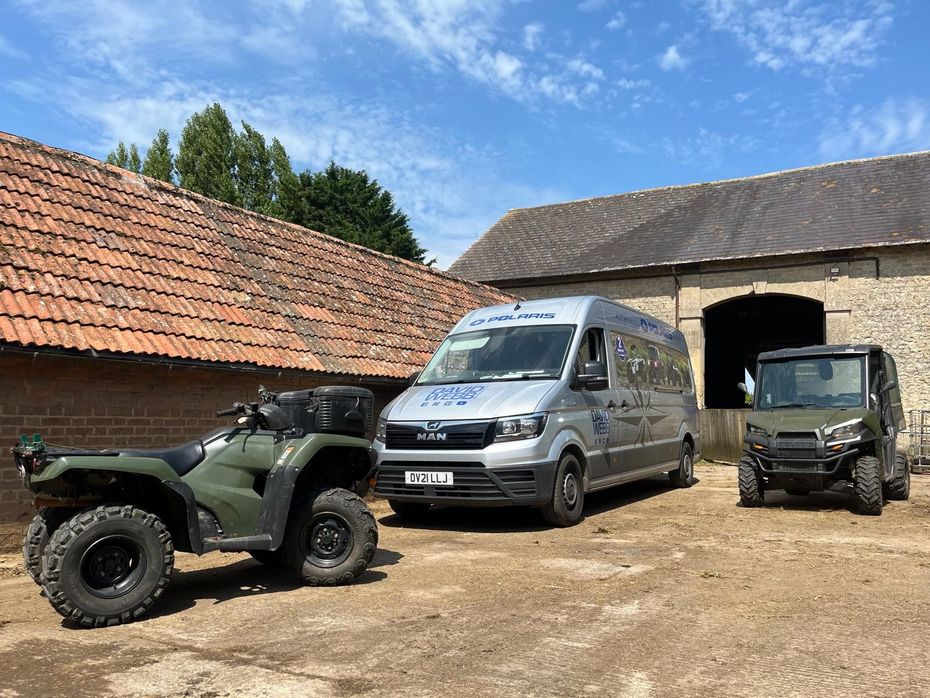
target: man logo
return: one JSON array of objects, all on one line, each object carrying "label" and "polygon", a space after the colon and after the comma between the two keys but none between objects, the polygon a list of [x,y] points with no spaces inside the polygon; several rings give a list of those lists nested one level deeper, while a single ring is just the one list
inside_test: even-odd
[{"label": "man logo", "polygon": [[439,421],[432,421],[426,423],[425,427],[427,431],[435,431],[439,429],[441,422]]},{"label": "man logo", "polygon": [[427,432],[421,432],[416,435],[417,441],[445,441],[447,438],[447,434],[443,433]]}]

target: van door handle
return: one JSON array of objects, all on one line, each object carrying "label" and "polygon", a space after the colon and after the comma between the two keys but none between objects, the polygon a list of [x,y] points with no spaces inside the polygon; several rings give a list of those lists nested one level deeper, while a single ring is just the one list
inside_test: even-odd
[{"label": "van door handle", "polygon": [[629,406],[628,402],[625,399],[621,401],[620,408],[625,410],[629,408]]}]

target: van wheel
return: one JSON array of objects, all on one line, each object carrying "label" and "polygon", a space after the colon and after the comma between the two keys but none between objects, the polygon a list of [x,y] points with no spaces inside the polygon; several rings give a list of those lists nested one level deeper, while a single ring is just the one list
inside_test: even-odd
[{"label": "van wheel", "polygon": [[417,521],[422,520],[431,508],[431,504],[427,502],[388,500],[391,509],[402,519],[412,521]]},{"label": "van wheel", "polygon": [[753,460],[749,456],[745,456],[740,459],[738,467],[738,485],[741,505],[748,508],[755,508],[764,506],[764,490],[763,483],[759,477]]},{"label": "van wheel", "polygon": [[883,504],[883,488],[881,480],[881,465],[879,459],[873,456],[861,456],[856,463],[854,489],[856,494],[859,513],[876,516],[882,514]]},{"label": "van wheel", "polygon": [[893,479],[885,485],[885,495],[886,499],[903,501],[909,499],[910,485],[910,464],[906,454],[899,451],[896,455],[894,473]]},{"label": "van wheel", "polygon": [[542,512],[544,519],[552,525],[562,527],[574,526],[582,519],[583,512],[584,490],[582,472],[578,459],[568,452],[562,456],[557,467],[553,495],[549,503],[543,507]]},{"label": "van wheel", "polygon": [[671,484],[675,487],[682,488],[688,488],[692,486],[694,480],[693,476],[694,468],[693,455],[691,447],[688,443],[683,443],[682,445],[678,468],[668,473]]}]

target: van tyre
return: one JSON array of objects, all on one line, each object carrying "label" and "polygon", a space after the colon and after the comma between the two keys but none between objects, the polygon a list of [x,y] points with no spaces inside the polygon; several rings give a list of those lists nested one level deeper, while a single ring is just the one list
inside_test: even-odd
[{"label": "van tyre", "polygon": [[37,513],[27,528],[23,538],[22,549],[25,567],[30,576],[37,584],[41,585],[42,559],[51,535],[58,527],[62,523],[75,514],[75,509],[55,507],[43,507]]},{"label": "van tyre", "polygon": [[688,488],[692,486],[694,482],[694,460],[691,445],[683,442],[679,460],[679,467],[675,470],[669,472],[669,478],[672,485],[679,488]]},{"label": "van tyre", "polygon": [[307,585],[312,586],[346,584],[366,570],[376,551],[378,540],[378,531],[374,517],[362,499],[348,490],[335,488],[316,491],[295,507],[288,525],[283,546],[286,558]]},{"label": "van tyre", "polygon": [[428,502],[402,501],[390,499],[387,501],[392,510],[402,519],[410,521],[419,521],[423,519],[429,511],[432,505]]},{"label": "van tyre", "polygon": [[164,591],[168,583],[174,562],[174,548],[170,534],[159,517],[133,506],[102,506],[78,514],[64,523],[52,534],[45,552],[42,580],[45,594],[56,611],[76,624],[89,627],[109,626],[135,621],[148,612]]},{"label": "van tyre", "polygon": [[570,453],[565,453],[561,458],[557,466],[552,500],[542,508],[543,518],[551,525],[562,527],[574,526],[583,518],[584,488],[582,471],[578,459]]},{"label": "van tyre", "polygon": [[738,485],[741,505],[748,508],[757,508],[764,506],[764,490],[763,483],[759,477],[754,461],[749,456],[745,456],[740,459],[738,467]]},{"label": "van tyre", "polygon": [[854,486],[859,514],[879,516],[883,508],[883,485],[881,479],[881,465],[879,459],[873,456],[863,456],[857,460]]},{"label": "van tyre", "polygon": [[903,501],[909,499],[910,487],[910,464],[906,454],[899,451],[896,455],[893,479],[885,485],[885,490],[884,494],[886,499]]}]

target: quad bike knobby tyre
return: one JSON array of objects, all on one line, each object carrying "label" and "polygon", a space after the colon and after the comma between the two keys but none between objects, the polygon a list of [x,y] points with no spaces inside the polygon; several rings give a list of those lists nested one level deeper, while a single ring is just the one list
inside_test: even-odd
[{"label": "quad bike knobby tyre", "polygon": [[764,504],[764,492],[763,483],[759,477],[753,461],[750,457],[745,456],[740,459],[738,467],[738,483],[741,506],[752,508],[762,507]]},{"label": "quad bike knobby tyre", "polygon": [[879,459],[873,456],[861,456],[856,463],[854,488],[856,496],[859,513],[876,516],[881,514],[884,505],[883,496],[883,484],[881,480],[881,465]]},{"label": "quad bike knobby tyre", "polygon": [[301,576],[305,583],[312,586],[346,584],[363,572],[371,561],[377,548],[378,532],[374,517],[362,499],[348,490],[335,488],[315,491],[305,500],[296,504],[289,520],[283,545],[285,557]]},{"label": "quad bike knobby tyre", "polygon": [[174,561],[174,549],[170,534],[158,517],[137,507],[109,505],[79,513],[61,525],[52,535],[46,548],[42,580],[45,593],[52,606],[64,617],[78,624],[89,627],[116,625],[137,620],[150,610],[168,584]]},{"label": "quad bike knobby tyre", "polygon": [[543,518],[551,525],[562,527],[573,526],[581,520],[583,515],[584,493],[584,485],[582,471],[577,458],[570,453],[564,453],[559,461],[556,472],[552,498],[542,509]]},{"label": "quad bike knobby tyre", "polygon": [[693,475],[694,471],[694,459],[691,446],[687,443],[683,443],[680,455],[678,468],[668,473],[671,484],[675,487],[682,488],[687,488],[691,487],[694,481]]},{"label": "quad bike knobby tyre", "polygon": [[910,487],[910,465],[906,453],[897,452],[895,461],[894,476],[892,480],[885,484],[885,488],[884,495],[886,499],[903,501],[909,499]]},{"label": "quad bike knobby tyre", "polygon": [[51,535],[58,527],[62,523],[74,515],[75,509],[52,507],[43,507],[37,513],[27,528],[23,539],[22,548],[25,568],[31,577],[37,584],[41,585],[42,559]]}]

